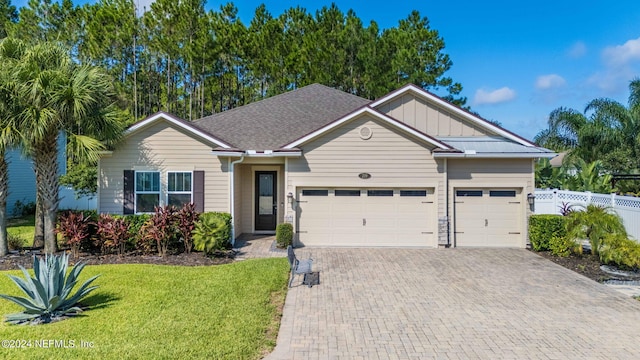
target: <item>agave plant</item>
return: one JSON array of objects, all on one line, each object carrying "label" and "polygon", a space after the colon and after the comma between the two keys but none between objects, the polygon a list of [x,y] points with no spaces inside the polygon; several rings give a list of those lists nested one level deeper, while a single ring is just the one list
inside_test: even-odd
[{"label": "agave plant", "polygon": [[0,297],[24,307],[23,312],[6,315],[6,321],[13,324],[23,324],[27,323],[38,324],[59,320],[66,316],[76,315],[83,310],[77,305],[80,300],[98,286],[89,286],[99,275],[94,276],[83,283],[75,293],[71,295],[72,290],[78,282],[78,277],[86,264],[80,262],[75,265],[67,275],[69,255],[65,254],[60,256],[53,255],[38,259],[34,257],[33,269],[35,277],[31,277],[27,270],[20,266],[25,278],[9,275],[11,279],[28,297],[20,297],[0,294]]}]

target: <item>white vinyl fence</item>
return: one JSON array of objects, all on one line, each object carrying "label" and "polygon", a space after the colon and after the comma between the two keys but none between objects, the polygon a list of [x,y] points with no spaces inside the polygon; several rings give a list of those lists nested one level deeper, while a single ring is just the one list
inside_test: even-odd
[{"label": "white vinyl fence", "polygon": [[593,204],[606,207],[615,211],[622,219],[629,236],[637,240],[640,240],[640,197],[622,196],[614,194],[600,194],[588,192],[577,192],[557,189],[547,190],[535,189],[535,214],[560,214],[564,203],[574,206],[586,206],[589,204]]}]

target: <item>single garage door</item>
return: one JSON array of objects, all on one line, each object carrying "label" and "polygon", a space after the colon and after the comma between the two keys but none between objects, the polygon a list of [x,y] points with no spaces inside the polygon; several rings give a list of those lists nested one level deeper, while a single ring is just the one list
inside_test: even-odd
[{"label": "single garage door", "polygon": [[455,236],[456,246],[463,247],[522,247],[522,223],[521,214],[522,208],[521,189],[455,189]]},{"label": "single garage door", "polygon": [[434,192],[432,188],[424,189],[391,189],[303,188],[298,190],[298,233],[301,244],[307,246],[366,246],[429,247],[435,245],[433,225],[435,215]]}]

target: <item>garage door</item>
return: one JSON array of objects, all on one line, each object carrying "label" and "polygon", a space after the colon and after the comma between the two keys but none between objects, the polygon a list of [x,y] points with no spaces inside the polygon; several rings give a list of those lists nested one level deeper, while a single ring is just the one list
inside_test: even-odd
[{"label": "garage door", "polygon": [[455,189],[455,236],[456,246],[482,247],[486,246],[495,247],[522,247],[522,223],[521,214],[522,208],[521,189]]},{"label": "garage door", "polygon": [[377,189],[303,188],[298,190],[298,213],[299,241],[306,246],[413,246],[420,247],[435,246],[433,225],[435,213],[433,189]]}]

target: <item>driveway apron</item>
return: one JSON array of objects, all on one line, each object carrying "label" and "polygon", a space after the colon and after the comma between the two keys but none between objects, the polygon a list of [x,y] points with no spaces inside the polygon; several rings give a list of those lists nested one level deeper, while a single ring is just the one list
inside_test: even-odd
[{"label": "driveway apron", "polygon": [[523,249],[405,249],[303,248],[296,251],[299,258],[313,257],[315,270],[320,270],[320,284],[311,288],[296,285],[288,292],[276,348],[266,359],[640,359],[640,302],[564,268]]}]

